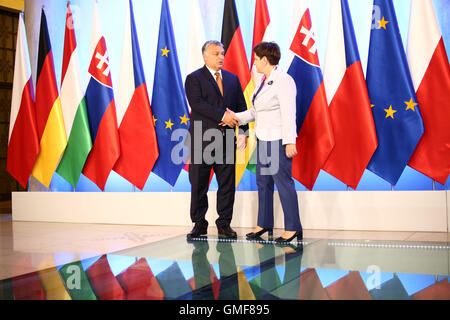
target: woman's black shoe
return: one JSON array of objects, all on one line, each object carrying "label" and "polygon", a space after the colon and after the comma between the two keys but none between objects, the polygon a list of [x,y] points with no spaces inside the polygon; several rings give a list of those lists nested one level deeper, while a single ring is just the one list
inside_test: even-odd
[{"label": "woman's black shoe", "polygon": [[253,232],[246,234],[246,237],[249,239],[259,239],[264,233],[268,232],[268,234],[269,238],[273,237],[273,229],[271,228],[263,228],[263,229],[257,232]]},{"label": "woman's black shoe", "polygon": [[287,243],[291,242],[294,238],[297,238],[297,241],[299,241],[303,239],[303,235],[302,231],[297,231],[293,236],[287,239],[286,239],[282,237],[276,238],[275,241],[277,243]]}]

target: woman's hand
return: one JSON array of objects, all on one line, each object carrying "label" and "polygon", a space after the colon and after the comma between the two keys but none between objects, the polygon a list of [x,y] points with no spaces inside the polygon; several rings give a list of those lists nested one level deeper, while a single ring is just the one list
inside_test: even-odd
[{"label": "woman's hand", "polygon": [[295,144],[287,144],[286,147],[286,155],[288,158],[292,158],[297,155],[297,151],[296,146]]}]

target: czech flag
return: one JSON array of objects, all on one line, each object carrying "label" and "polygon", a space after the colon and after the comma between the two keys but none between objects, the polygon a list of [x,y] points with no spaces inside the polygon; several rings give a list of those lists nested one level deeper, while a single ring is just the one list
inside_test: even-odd
[{"label": "czech flag", "polygon": [[[370,102],[361,64],[350,12],[347,0],[332,0],[327,49],[324,72],[324,79],[335,140],[335,145],[323,169],[355,190],[371,158],[377,147],[377,140],[375,126],[371,111]],[[348,124],[351,118],[351,125]]]},{"label": "czech flag", "polygon": [[159,155],[158,144],[153,120],[153,116],[150,105],[137,35],[132,3],[130,0],[129,3],[128,13],[126,17],[122,56],[121,69],[119,79],[119,88],[117,98],[117,114],[119,126],[119,133],[121,154],[114,167],[115,171],[140,189],[143,189],[150,173]]}]

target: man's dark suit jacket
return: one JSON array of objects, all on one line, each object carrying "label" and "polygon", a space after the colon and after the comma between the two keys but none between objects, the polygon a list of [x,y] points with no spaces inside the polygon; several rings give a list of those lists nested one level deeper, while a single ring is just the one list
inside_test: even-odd
[{"label": "man's dark suit jacket", "polygon": [[[189,179],[191,183],[191,219],[196,225],[206,227],[209,223],[204,219],[208,208],[207,193],[209,185],[211,167],[214,171],[218,182],[217,201],[217,210],[219,217],[216,221],[217,227],[226,227],[230,225],[232,217],[235,194],[235,149],[234,140],[229,141],[229,135],[234,139],[234,129],[219,126],[227,108],[236,112],[247,110],[246,104],[238,76],[222,69],[223,97],[215,79],[205,66],[187,76],[185,83],[185,91],[192,110],[190,119],[191,151],[191,162],[189,168]],[[207,164],[202,154],[211,141],[203,141],[203,135],[207,129],[221,129],[217,133],[225,139],[220,139],[224,158],[212,164]],[[227,154],[226,144],[231,142],[233,145],[231,149],[234,154]],[[201,122],[201,137],[195,136],[199,134],[197,127]],[[247,126],[242,126],[241,130],[247,131]],[[203,151],[198,154],[202,159],[197,159],[198,150]],[[230,157],[233,163],[227,162]]]},{"label": "man's dark suit jacket", "polygon": [[[239,112],[247,110],[245,99],[241,87],[239,79],[237,76],[223,69],[222,72],[224,97],[221,93],[215,79],[205,66],[188,75],[185,82],[185,89],[188,101],[192,110],[190,122],[190,133],[192,138],[194,138],[193,125],[195,121],[202,121],[202,133],[208,129],[215,128],[225,128],[218,125],[221,121],[227,108],[235,112]],[[239,127],[246,133],[248,125]]]}]

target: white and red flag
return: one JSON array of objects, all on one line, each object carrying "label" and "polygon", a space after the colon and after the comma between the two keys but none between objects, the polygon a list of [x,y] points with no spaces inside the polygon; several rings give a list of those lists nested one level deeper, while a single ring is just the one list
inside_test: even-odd
[{"label": "white and red flag", "polygon": [[13,85],[11,105],[9,138],[7,156],[7,171],[25,188],[40,149],[39,144],[36,121],[36,113],[33,90],[33,85],[26,34],[23,19],[23,14],[20,13],[18,27]]},{"label": "white and red flag", "polygon": [[445,184],[450,173],[450,132],[449,128],[450,110],[450,68],[447,54],[431,0],[412,0],[407,53],[408,63],[425,129],[424,133],[408,163],[413,168],[440,183]]}]

